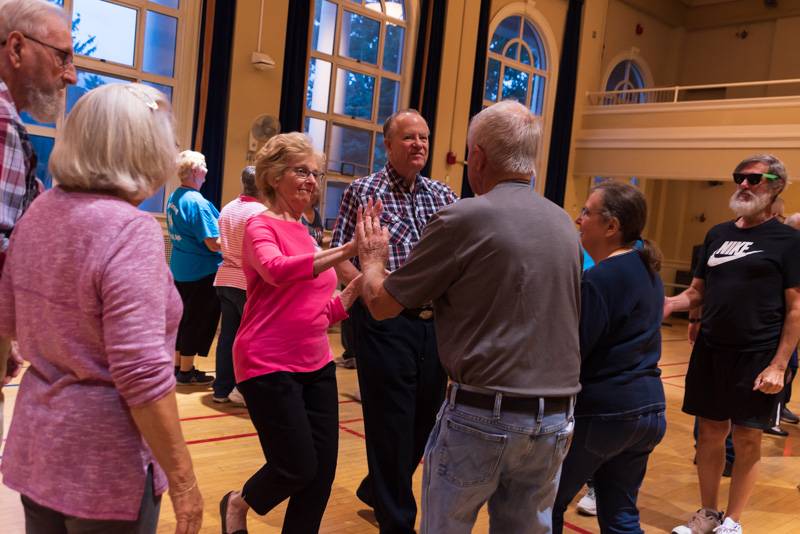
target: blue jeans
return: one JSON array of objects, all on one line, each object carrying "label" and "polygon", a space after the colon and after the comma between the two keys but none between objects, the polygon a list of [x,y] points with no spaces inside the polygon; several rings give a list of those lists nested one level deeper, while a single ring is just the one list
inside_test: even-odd
[{"label": "blue jeans", "polygon": [[471,532],[479,509],[488,501],[491,534],[530,534],[549,533],[551,529],[552,504],[555,497],[562,461],[568,449],[574,425],[571,401],[568,408],[550,412],[547,407],[547,399],[542,399],[544,406],[537,415],[504,411],[500,409],[490,410],[454,403],[459,385],[453,384],[440,410],[425,451],[423,482],[421,534],[458,534]]},{"label": "blue jeans", "polygon": [[227,397],[235,386],[235,382],[232,358],[232,347],[242,318],[243,310],[246,299],[246,291],[232,287],[219,286],[215,288],[219,299],[221,311],[221,327],[217,344],[215,369],[216,375],[213,385],[213,393],[215,397]]},{"label": "blue jeans", "polygon": [[633,416],[589,417],[577,418],[572,446],[563,464],[558,492],[553,509],[553,533],[562,533],[564,511],[588,478],[592,477],[596,491],[598,522],[603,533],[642,533],[637,505],[638,492],[645,475],[649,455],[666,433],[666,420],[663,410]]}]

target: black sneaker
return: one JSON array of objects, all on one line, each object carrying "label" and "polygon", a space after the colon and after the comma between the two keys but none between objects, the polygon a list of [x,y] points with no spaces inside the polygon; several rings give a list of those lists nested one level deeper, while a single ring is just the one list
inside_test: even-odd
[{"label": "black sneaker", "polygon": [[200,371],[193,367],[190,371],[179,371],[175,378],[178,385],[207,386],[214,382],[214,378],[201,371]]},{"label": "black sneaker", "polygon": [[780,414],[780,421],[792,424],[796,424],[800,423],[800,418],[785,406],[782,406]]}]

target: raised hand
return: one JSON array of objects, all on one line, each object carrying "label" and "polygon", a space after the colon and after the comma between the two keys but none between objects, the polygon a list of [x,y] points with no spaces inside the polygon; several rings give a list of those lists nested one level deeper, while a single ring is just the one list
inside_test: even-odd
[{"label": "raised hand", "polygon": [[388,229],[380,226],[380,214],[382,210],[382,203],[379,201],[375,203],[370,198],[365,208],[360,208],[357,215],[356,238],[359,259],[363,271],[369,265],[380,265],[381,269],[385,267],[389,254],[389,234]]}]

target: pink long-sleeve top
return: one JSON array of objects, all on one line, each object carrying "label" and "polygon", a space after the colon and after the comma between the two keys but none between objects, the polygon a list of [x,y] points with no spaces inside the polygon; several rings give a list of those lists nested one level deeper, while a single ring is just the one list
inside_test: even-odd
[{"label": "pink long-sleeve top", "polygon": [[280,220],[262,213],[247,221],[243,244],[243,268],[247,282],[247,298],[241,323],[234,345],[234,369],[237,383],[277,371],[308,372],[318,370],[332,360],[332,355],[326,332],[330,325],[348,316],[338,296],[331,298],[338,280],[333,269],[326,270],[315,277],[313,273],[313,257],[318,248],[302,223]]},{"label": "pink long-sleeve top", "polygon": [[16,226],[0,282],[0,335],[17,338],[21,355],[31,363],[20,385],[2,464],[3,483],[40,504],[67,515],[91,519],[135,520],[137,516],[144,490],[147,466],[153,464],[156,495],[165,492],[167,482],[133,420],[129,409],[159,400],[174,389],[172,354],[182,306],[165,260],[161,227],[152,216],[119,199],[105,195],[73,192],[55,188],[40,195]]}]

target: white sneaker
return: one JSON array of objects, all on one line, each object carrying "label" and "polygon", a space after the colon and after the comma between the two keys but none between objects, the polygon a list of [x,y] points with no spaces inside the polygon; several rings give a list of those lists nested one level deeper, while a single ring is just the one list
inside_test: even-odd
[{"label": "white sneaker", "polygon": [[596,497],[594,487],[589,486],[587,492],[578,502],[576,507],[579,514],[591,516],[597,516]]},{"label": "white sneaker", "polygon": [[717,531],[721,524],[722,520],[722,513],[710,509],[704,508],[697,511],[686,524],[677,526],[672,530],[672,534],[710,534]]},{"label": "white sneaker", "polygon": [[740,523],[738,523],[729,517],[726,517],[723,523],[718,527],[713,530],[714,533],[721,534],[742,534],[743,530]]},{"label": "white sneaker", "polygon": [[246,406],[245,400],[243,396],[235,386],[234,388],[228,396],[228,400],[232,403],[241,405]]}]

